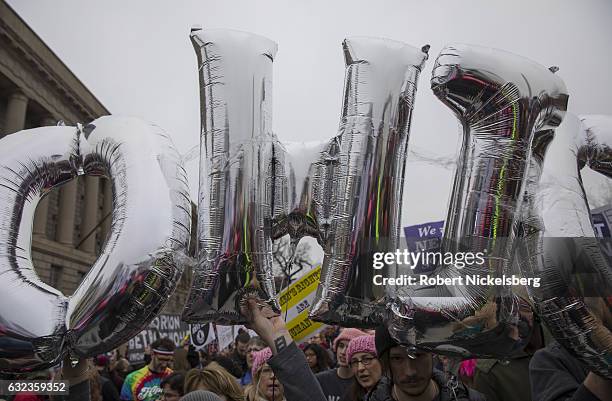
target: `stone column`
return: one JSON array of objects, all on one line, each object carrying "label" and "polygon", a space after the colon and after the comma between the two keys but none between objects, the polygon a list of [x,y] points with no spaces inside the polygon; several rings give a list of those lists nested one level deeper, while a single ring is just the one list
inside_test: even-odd
[{"label": "stone column", "polygon": [[85,179],[85,190],[84,205],[83,209],[84,213],[82,224],[81,235],[84,236],[90,235],[87,238],[83,237],[81,241],[80,249],[88,253],[95,254],[96,238],[95,232],[91,234],[91,232],[98,223],[98,205],[99,183],[98,177],[88,176]]},{"label": "stone column", "polygon": [[73,240],[75,217],[77,190],[77,179],[74,179],[63,185],[60,190],[57,234],[56,238],[57,242],[68,245],[74,245]]},{"label": "stone column", "polygon": [[[39,203],[36,209],[35,214],[33,230],[34,235],[39,237],[46,238],[46,229],[48,217],[48,197],[43,197]],[[46,117],[41,120],[41,126],[52,126],[56,124],[56,120],[51,117]]]},{"label": "stone column", "polygon": [[51,116],[45,116],[47,117],[43,117],[40,121],[40,126],[56,126],[57,124],[57,120]]},{"label": "stone column", "polygon": [[107,237],[110,231],[112,219],[112,216],[105,217],[112,211],[113,204],[112,193],[111,181],[109,179],[105,179],[103,189],[103,209],[101,218],[106,218],[102,224],[102,232],[103,238]]},{"label": "stone column", "polygon": [[27,96],[20,91],[18,91],[11,94],[8,98],[6,113],[6,121],[4,131],[1,136],[4,136],[24,129],[28,102]]}]

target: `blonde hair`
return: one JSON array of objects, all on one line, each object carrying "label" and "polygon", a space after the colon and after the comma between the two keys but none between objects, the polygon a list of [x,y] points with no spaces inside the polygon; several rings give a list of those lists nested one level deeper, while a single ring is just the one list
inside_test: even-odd
[{"label": "blonde hair", "polygon": [[267,401],[265,397],[264,397],[259,393],[257,383],[251,383],[244,387],[244,393],[246,400],[247,401]]},{"label": "blonde hair", "polygon": [[208,365],[203,369],[191,369],[186,373],[184,386],[185,394],[200,389],[204,389],[212,392],[218,395],[222,395],[226,397],[228,401],[245,401],[245,397],[239,385],[233,376],[218,364],[213,362]]},{"label": "blonde hair", "polygon": [[[250,384],[246,385],[244,389],[244,393],[247,401],[268,401],[267,397],[259,391],[259,387],[261,375],[261,368],[255,372],[255,373]],[[286,400],[284,393],[284,387],[283,390],[283,400]],[[265,366],[266,366],[265,362],[261,367]]]},{"label": "blonde hair", "polygon": [[468,317],[459,322],[454,322],[452,325],[453,333],[455,333],[478,326],[480,329],[489,330],[493,328],[497,325],[497,305],[492,302],[488,302],[481,308],[474,313],[474,315]]}]

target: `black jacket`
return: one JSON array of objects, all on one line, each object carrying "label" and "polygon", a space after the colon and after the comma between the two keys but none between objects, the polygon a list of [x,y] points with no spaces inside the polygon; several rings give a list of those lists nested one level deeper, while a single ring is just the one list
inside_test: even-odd
[{"label": "black jacket", "polygon": [[532,358],[529,367],[532,399],[539,401],[598,401],[598,398],[593,395],[582,383],[585,379],[589,371],[583,364],[571,355],[560,344],[555,341],[550,344],[545,348],[538,350]]},{"label": "black jacket", "polygon": [[[440,390],[439,394],[433,401],[486,401],[483,395],[471,389],[459,382],[447,380],[444,374],[440,371],[434,370],[432,378],[436,383]],[[387,377],[383,377],[376,386],[366,397],[366,401],[394,401],[391,394],[392,386],[390,381]]]},{"label": "black jacket", "polygon": [[320,385],[309,367],[303,352],[297,347],[295,343],[291,343],[284,349],[276,355],[271,358],[268,363],[283,386],[284,390],[284,394],[287,401],[328,401],[324,395]]}]

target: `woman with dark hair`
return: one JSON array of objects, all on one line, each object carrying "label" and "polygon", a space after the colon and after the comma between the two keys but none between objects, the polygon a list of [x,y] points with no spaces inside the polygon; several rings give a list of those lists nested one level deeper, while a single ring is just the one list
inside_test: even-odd
[{"label": "woman with dark hair", "polygon": [[185,379],[183,375],[179,373],[174,373],[167,377],[159,384],[162,389],[162,396],[161,401],[178,401],[180,397],[184,396],[184,383]]},{"label": "woman with dark hair", "polygon": [[129,362],[126,358],[120,357],[118,360],[111,364],[110,374],[110,378],[116,388],[118,392],[120,392],[124,381],[126,377],[130,370],[130,366]]},{"label": "woman with dark hair", "polygon": [[304,353],[309,366],[314,374],[330,369],[330,364],[329,357],[327,351],[317,344],[312,343],[306,345],[303,350]]},{"label": "woman with dark hair", "polygon": [[346,358],[348,363],[354,374],[353,382],[347,391],[339,401],[363,401],[367,393],[377,385],[382,376],[382,367],[377,355],[375,344],[375,339],[373,335],[354,337],[349,343],[346,353]]},{"label": "woman with dark hair", "polygon": [[189,348],[187,354],[187,361],[189,362],[190,368],[191,369],[197,368],[201,368],[205,367],[201,364],[200,352],[196,350],[194,346],[189,344]]}]

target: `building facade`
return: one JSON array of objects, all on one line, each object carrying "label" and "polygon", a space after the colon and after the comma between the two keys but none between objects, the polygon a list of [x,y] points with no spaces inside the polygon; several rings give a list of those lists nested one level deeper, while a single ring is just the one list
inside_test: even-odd
[{"label": "building facade", "polygon": [[[85,124],[99,117],[110,113],[103,105],[4,0],[0,0],[0,138],[24,129],[56,125],[61,122],[67,125]],[[42,199],[37,208],[33,225],[32,256],[34,266],[41,280],[68,295],[73,293],[100,253],[110,229],[112,209],[112,192],[108,181],[103,178],[83,176],[55,189]],[[183,277],[176,293],[166,307],[165,313],[181,313],[191,277],[188,271]]]}]

